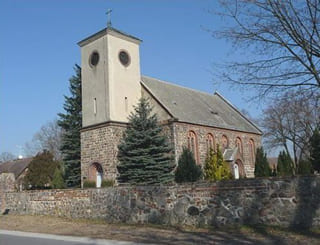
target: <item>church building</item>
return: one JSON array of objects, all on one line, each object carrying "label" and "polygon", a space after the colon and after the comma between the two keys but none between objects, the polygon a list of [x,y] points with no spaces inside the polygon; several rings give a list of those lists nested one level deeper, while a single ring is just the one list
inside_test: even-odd
[{"label": "church building", "polygon": [[82,85],[82,112],[83,121],[81,133],[81,170],[82,180],[94,180],[99,188],[103,179],[115,180],[117,175],[117,158],[118,146],[128,122],[128,117],[141,96],[148,97],[160,122],[163,126],[164,131],[173,147],[176,163],[184,147],[188,147],[193,153],[197,164],[203,166],[208,150],[219,144],[225,159],[230,165],[235,178],[248,177],[254,177],[254,164],[256,148],[260,146],[262,132],[256,125],[243,115],[219,93],[211,94],[176,85],[168,82],[142,75],[140,71],[140,60],[139,51],[141,40],[109,26],[108,27],[86,38],[77,44],[81,47]]}]

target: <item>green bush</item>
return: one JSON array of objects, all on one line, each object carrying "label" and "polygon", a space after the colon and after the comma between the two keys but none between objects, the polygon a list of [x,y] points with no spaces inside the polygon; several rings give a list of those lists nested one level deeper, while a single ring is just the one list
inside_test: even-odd
[{"label": "green bush", "polygon": [[205,160],[204,173],[204,177],[206,180],[213,181],[217,181],[221,180],[232,179],[233,178],[229,165],[224,161],[222,153],[219,148],[219,144],[217,147],[217,152],[214,152],[211,148]]},{"label": "green bush", "polygon": [[276,172],[271,169],[268,162],[267,158],[267,154],[264,151],[263,147],[258,147],[260,148],[257,148],[255,156],[255,169],[254,173],[255,177],[264,177],[275,176],[276,174]]},{"label": "green bush", "polygon": [[52,187],[51,183],[54,177],[55,171],[59,167],[60,163],[57,161],[55,161],[53,156],[49,151],[45,150],[42,152],[37,154],[32,160],[29,165],[27,174],[24,178],[24,185],[29,189],[47,189]]},{"label": "green bush", "polygon": [[114,180],[103,180],[101,184],[101,187],[105,188],[106,187],[113,187],[114,185]]},{"label": "green bush", "polygon": [[298,174],[301,175],[311,175],[313,172],[313,170],[311,162],[307,160],[300,160],[298,167]]},{"label": "green bush", "polygon": [[83,186],[85,188],[95,188],[96,186],[96,182],[94,181],[89,180],[85,180]]},{"label": "green bush", "polygon": [[55,189],[61,189],[65,188],[65,185],[61,169],[58,166],[55,170],[53,177],[53,179],[51,183],[52,188]]},{"label": "green bush", "polygon": [[201,167],[196,164],[193,154],[189,149],[185,148],[184,148],[182,153],[180,157],[179,156],[178,166],[175,173],[175,180],[177,183],[188,182],[194,182],[198,181],[201,177],[202,176],[202,172]]}]

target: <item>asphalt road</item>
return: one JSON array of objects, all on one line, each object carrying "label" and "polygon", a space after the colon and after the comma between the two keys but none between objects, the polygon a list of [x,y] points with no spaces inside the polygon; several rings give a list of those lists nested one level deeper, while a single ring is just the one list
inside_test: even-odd
[{"label": "asphalt road", "polygon": [[137,245],[138,243],[110,240],[101,240],[82,237],[61,236],[45,234],[34,233],[22,232],[14,231],[0,230],[0,245]]}]

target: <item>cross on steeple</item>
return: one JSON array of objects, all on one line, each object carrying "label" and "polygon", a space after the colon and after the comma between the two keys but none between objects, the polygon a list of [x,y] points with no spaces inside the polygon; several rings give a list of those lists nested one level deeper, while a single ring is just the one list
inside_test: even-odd
[{"label": "cross on steeple", "polygon": [[108,9],[106,13],[107,17],[107,27],[111,27],[112,26],[111,19],[111,15],[112,9]]}]

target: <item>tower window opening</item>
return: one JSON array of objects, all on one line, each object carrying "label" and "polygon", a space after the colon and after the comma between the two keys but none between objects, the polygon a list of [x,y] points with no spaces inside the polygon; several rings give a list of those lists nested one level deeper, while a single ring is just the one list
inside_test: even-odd
[{"label": "tower window opening", "polygon": [[94,98],[93,103],[93,110],[94,114],[97,114],[97,100],[98,99]]},{"label": "tower window opening", "polygon": [[125,112],[128,112],[128,99],[129,98],[125,97]]}]

